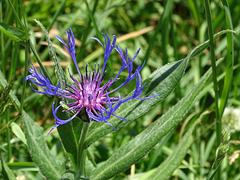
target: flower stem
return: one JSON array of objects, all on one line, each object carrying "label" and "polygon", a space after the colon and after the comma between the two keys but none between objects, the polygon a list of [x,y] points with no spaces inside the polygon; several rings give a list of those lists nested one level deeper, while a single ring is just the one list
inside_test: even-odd
[{"label": "flower stem", "polygon": [[88,158],[92,163],[94,167],[97,167],[97,165],[95,161],[94,162],[94,158],[88,149],[87,151],[87,156]]},{"label": "flower stem", "polygon": [[89,127],[89,122],[83,122],[83,125],[81,133],[78,144],[77,161],[77,167],[78,171],[77,174],[77,178],[81,177],[85,177],[85,163],[86,155],[86,151],[83,147],[85,139],[87,135]]},{"label": "flower stem", "polygon": [[[216,123],[216,131],[217,137],[216,144],[217,142],[217,147],[219,146],[222,140],[222,123],[221,118],[219,114],[219,108],[218,104],[219,96],[219,89],[217,79],[216,63],[214,62],[216,61],[214,47],[213,31],[211,14],[209,2],[209,0],[205,0],[205,5],[206,17],[208,25],[208,31],[210,42],[211,61],[212,70],[213,74],[213,80],[215,95],[215,105]],[[217,174],[217,178],[215,179],[221,179],[221,173],[218,169]],[[219,170],[221,166],[219,164]]]}]

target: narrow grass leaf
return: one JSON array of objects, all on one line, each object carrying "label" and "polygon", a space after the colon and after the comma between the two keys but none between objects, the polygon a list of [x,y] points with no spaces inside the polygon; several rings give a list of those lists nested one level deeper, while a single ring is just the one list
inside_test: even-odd
[{"label": "narrow grass leaf", "polygon": [[9,167],[13,170],[25,170],[29,169],[33,170],[38,171],[38,170],[33,162],[9,162],[11,163],[7,163],[8,167]]},{"label": "narrow grass leaf", "polygon": [[157,162],[159,156],[161,155],[162,151],[163,144],[164,146],[167,141],[168,143],[168,141],[173,134],[174,130],[173,128],[173,130],[169,132],[166,136],[164,136],[158,144],[156,150],[155,149],[154,154],[150,161],[150,162],[147,167],[146,171],[148,171],[153,168],[156,163],[156,160]]},{"label": "narrow grass leaf", "polygon": [[[168,57],[168,39],[171,39],[169,38],[170,26],[170,22],[172,21],[172,17],[171,17],[173,9],[174,2],[173,0],[164,1],[166,2],[166,7],[164,8],[164,12],[161,18],[161,25],[162,45],[163,61],[164,65],[165,64],[167,63],[169,58]],[[158,33],[158,31],[154,31],[157,33]],[[151,43],[153,42],[151,41],[150,41]]]},{"label": "narrow grass leaf", "polygon": [[[146,64],[148,60],[154,46],[157,34],[158,34],[162,27],[163,27],[163,29],[166,27],[162,25],[168,23],[168,21],[170,14],[172,11],[173,6],[174,2],[173,0],[169,0],[164,2],[166,2],[166,3],[163,14],[159,20],[156,28],[153,35],[152,36],[145,56],[144,59],[146,59]],[[166,61],[165,59],[164,62]]]},{"label": "narrow grass leaf", "polygon": [[[234,46],[233,33],[228,33],[227,36],[227,54],[226,58],[227,62],[226,67],[226,76],[225,76],[223,89],[220,100],[219,109],[219,113],[221,117],[223,113],[227,102],[229,93],[232,83],[233,74],[234,58]],[[225,13],[227,28],[233,30],[233,26],[232,22],[231,13],[226,0],[222,0],[223,6],[224,4]]]},{"label": "narrow grass leaf", "polygon": [[196,2],[192,0],[188,0],[189,7],[192,13],[198,27],[200,26],[200,22],[199,11],[197,6],[197,2]]},{"label": "narrow grass leaf", "polygon": [[[209,0],[205,0],[204,2],[205,8],[206,18],[208,26],[208,34],[210,41],[210,53],[211,65],[213,72],[213,76],[212,80],[213,82],[214,96],[214,100],[215,104],[214,107],[215,111],[215,115],[216,133],[217,137],[216,142],[217,146],[221,143],[221,139],[222,123],[221,118],[219,114],[219,105],[218,100],[219,102],[219,85],[217,81],[217,72],[216,63],[215,48],[213,36],[213,29],[211,12],[210,7]],[[221,172],[219,170],[219,175],[218,180],[221,176],[220,174]]]},{"label": "narrow grass leaf", "polygon": [[175,170],[176,170],[181,163],[185,156],[193,140],[192,136],[191,136],[196,124],[196,123],[192,125],[192,126],[186,133],[180,142],[170,156],[159,166],[149,178],[149,179],[156,180],[162,179],[162,180],[170,178]]},{"label": "narrow grass leaf", "polygon": [[99,39],[102,39],[102,37],[97,25],[97,24],[94,18],[93,12],[90,10],[89,5],[87,1],[88,0],[84,0],[85,4],[86,4],[87,10],[93,24],[95,30]]},{"label": "narrow grass leaf", "polygon": [[4,23],[0,22],[0,31],[1,31],[8,37],[17,42],[25,41],[29,39],[30,35],[30,34],[25,32],[21,30],[16,28]]},{"label": "narrow grass leaf", "polygon": [[15,176],[12,171],[2,159],[1,157],[0,159],[0,179],[12,180],[16,180]]}]

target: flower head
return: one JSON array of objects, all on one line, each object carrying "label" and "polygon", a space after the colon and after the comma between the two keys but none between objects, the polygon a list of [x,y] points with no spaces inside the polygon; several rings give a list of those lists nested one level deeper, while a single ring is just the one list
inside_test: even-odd
[{"label": "flower head", "polygon": [[240,110],[239,108],[227,107],[226,107],[224,111],[222,119],[223,125],[223,127],[228,128],[232,133],[235,132],[240,131]]},{"label": "flower head", "polygon": [[[141,83],[141,77],[140,72],[144,65],[140,66],[140,62],[134,72],[133,67],[133,63],[139,53],[140,48],[136,53],[132,59],[127,56],[127,48],[125,54],[124,54],[120,47],[116,44],[116,37],[114,36],[112,43],[106,31],[103,35],[105,39],[105,47],[100,40],[94,37],[89,37],[97,41],[98,41],[104,50],[104,60],[102,69],[100,71],[99,64],[95,64],[95,68],[93,72],[88,71],[88,63],[86,66],[85,73],[81,73],[78,67],[75,55],[75,39],[71,28],[66,33],[68,37],[68,45],[58,36],[55,37],[66,47],[72,58],[78,73],[79,78],[69,72],[70,77],[73,83],[71,84],[67,84],[65,89],[60,88],[60,81],[56,86],[52,85],[49,79],[43,75],[40,68],[40,73],[38,73],[33,65],[28,71],[32,74],[27,76],[24,80],[29,80],[35,84],[42,87],[43,91],[39,91],[35,89],[30,85],[35,92],[47,95],[61,96],[64,99],[70,99],[71,103],[63,103],[54,108],[54,102],[52,108],[53,114],[56,120],[55,125],[52,129],[60,125],[62,125],[72,120],[83,110],[85,110],[90,120],[94,120],[98,122],[104,122],[109,125],[115,130],[117,130],[107,121],[112,115],[120,119],[128,122],[125,118],[116,116],[115,112],[119,107],[122,104],[132,99],[143,100],[152,98],[158,96],[159,94],[152,96],[143,98],[139,98],[144,88]],[[114,49],[121,57],[122,61],[122,65],[118,73],[114,74],[104,85],[102,82],[107,72],[106,65],[110,55]],[[117,97],[110,96],[116,91],[134,79],[136,80],[136,87],[132,95],[123,98],[119,93]],[[65,104],[68,108],[62,111],[68,111],[75,112],[73,116],[67,120],[63,120],[57,117],[57,110]],[[119,80],[119,76],[124,69],[128,70],[128,78],[116,88],[108,90],[110,87]]]}]

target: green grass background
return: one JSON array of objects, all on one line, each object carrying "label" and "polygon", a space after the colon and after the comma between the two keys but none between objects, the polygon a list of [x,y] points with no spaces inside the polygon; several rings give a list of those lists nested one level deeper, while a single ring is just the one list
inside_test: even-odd
[{"label": "green grass background", "polygon": [[[240,119],[240,115],[235,119],[231,116],[221,120],[221,114],[225,106],[239,110],[240,104],[240,76],[239,65],[240,39],[239,35],[240,23],[239,15],[240,9],[240,2],[232,0],[228,1],[229,8],[224,7],[224,1],[210,1],[209,8],[211,12],[211,20],[207,15],[204,7],[205,1],[181,0],[174,0],[172,5],[166,1],[137,0],[133,1],[121,0],[105,0],[101,1],[93,0],[78,1],[70,0],[33,0],[29,1],[17,0],[0,1],[0,21],[30,34],[30,38],[26,42],[31,42],[53,82],[57,83],[52,62],[48,50],[44,34],[40,28],[33,19],[39,20],[47,29],[55,48],[63,69],[67,72],[67,67],[76,73],[71,59],[66,50],[53,35],[58,35],[66,40],[65,31],[71,27],[76,39],[76,55],[79,67],[84,72],[85,65],[89,62],[89,68],[93,69],[95,63],[103,64],[103,52],[101,46],[95,41],[88,39],[89,36],[94,36],[103,40],[101,34],[105,28],[111,38],[115,34],[118,40],[117,44],[123,49],[128,48],[129,57],[133,57],[138,48],[142,48],[138,57],[141,65],[145,60],[146,64],[142,71],[142,76],[145,80],[153,71],[164,65],[184,58],[194,47],[210,38],[208,28],[212,25],[212,32],[216,33],[222,30],[231,28],[237,33],[222,36],[214,42],[215,53],[211,56],[213,48],[203,51],[202,54],[191,60],[187,70],[177,87],[163,103],[157,105],[145,115],[116,132],[111,133],[89,147],[96,163],[100,163],[108,159],[114,151],[141,132],[192,90],[193,86],[198,82],[200,78],[211,66],[211,60],[224,58],[222,63],[217,68],[214,78],[218,79],[217,85],[219,90],[214,92],[213,83],[209,82],[209,92],[197,102],[190,112],[185,115],[184,122],[171,132],[147,155],[136,164],[126,171],[112,179],[135,179],[160,165],[176,147],[184,132],[188,129],[189,122],[193,119],[201,118],[201,122],[192,135],[194,140],[185,158],[174,173],[171,179],[206,179],[214,162],[219,134],[216,130],[216,101],[220,104],[219,121],[223,121],[222,128],[230,126],[231,134],[230,148],[227,155],[223,160],[221,168],[221,179],[240,179],[240,160],[236,157],[240,149]],[[36,56],[32,53],[26,56],[26,49],[30,48],[23,41],[19,42],[14,41],[0,31],[0,70],[8,81],[12,78],[12,90],[22,101],[23,109],[39,124],[43,127],[46,133],[51,129],[55,120],[52,115],[51,106],[54,98],[34,93],[27,82],[26,88],[22,81],[26,75],[25,64],[30,62],[37,63]],[[13,121],[21,127],[22,123],[20,116],[14,107],[10,105],[0,117],[0,154],[3,161],[12,169],[15,177],[29,179],[44,179],[38,171],[31,159],[28,149],[21,139],[17,136],[9,122]],[[69,167],[71,167],[71,163],[61,147],[57,131],[46,137],[49,146],[53,153]],[[121,67],[121,58],[114,52],[107,65],[109,79],[113,72],[117,72]],[[123,96],[135,88],[133,83],[121,88],[120,92]],[[124,81],[128,74],[124,71],[119,82]],[[225,14],[225,10],[230,12],[231,18]],[[214,95],[217,91],[219,95],[219,99]],[[229,68],[233,61],[233,69]],[[230,74],[234,74],[232,81]],[[1,87],[1,92],[5,91]]]}]

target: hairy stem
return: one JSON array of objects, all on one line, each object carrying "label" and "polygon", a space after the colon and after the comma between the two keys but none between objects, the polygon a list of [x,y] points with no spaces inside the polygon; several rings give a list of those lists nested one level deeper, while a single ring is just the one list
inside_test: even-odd
[{"label": "hairy stem", "polygon": [[83,125],[81,133],[78,144],[77,161],[77,170],[78,168],[77,178],[81,177],[85,177],[85,164],[86,154],[86,150],[84,150],[84,147],[83,147],[85,139],[87,135],[89,127],[89,122],[83,122]]}]

